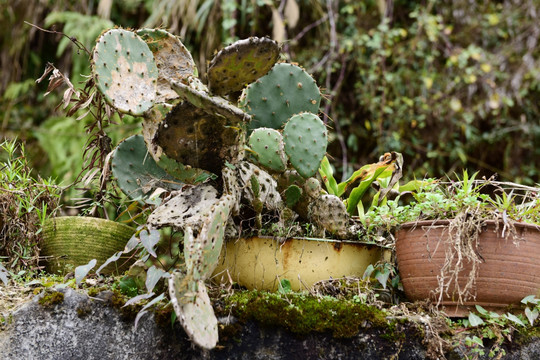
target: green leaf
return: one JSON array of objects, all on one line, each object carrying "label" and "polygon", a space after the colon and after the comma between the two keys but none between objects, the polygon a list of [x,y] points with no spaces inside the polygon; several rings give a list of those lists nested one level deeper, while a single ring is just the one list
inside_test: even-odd
[{"label": "green leaf", "polygon": [[540,299],[536,298],[536,296],[534,295],[530,295],[528,296],[527,296],[521,300],[521,303],[526,304],[538,304],[540,301]]},{"label": "green leaf", "polygon": [[385,175],[384,172],[387,166],[385,166],[376,170],[370,178],[361,182],[356,188],[352,190],[350,195],[347,201],[347,212],[352,215],[357,207],[358,204],[371,185],[377,178]]},{"label": "green leaf", "polygon": [[479,305],[475,305],[477,311],[482,315],[487,315],[489,312],[481,306]]},{"label": "green leaf", "polygon": [[366,269],[363,274],[362,279],[365,279],[370,278],[372,273],[373,273],[375,269],[373,265],[371,263]]},{"label": "green leaf", "polygon": [[110,257],[97,269],[96,274],[99,275],[101,270],[106,267],[109,263],[117,261],[122,256],[123,252],[124,251],[120,251],[114,254]]},{"label": "green leaf", "polygon": [[382,269],[384,270],[377,271],[375,277],[378,281],[383,287],[385,290],[387,285],[387,284],[389,276],[390,276],[390,270],[387,268]]},{"label": "green leaf", "polygon": [[525,310],[525,314],[531,325],[532,326],[533,326],[536,319],[538,318],[539,314],[538,309],[534,308],[532,311],[529,307],[526,307]]},{"label": "green leaf", "polygon": [[148,253],[154,257],[157,257],[157,254],[156,254],[154,249],[155,245],[159,242],[160,238],[160,234],[158,230],[142,230],[139,235],[141,242],[143,246],[148,252]]},{"label": "green leaf", "polygon": [[147,271],[147,275],[145,284],[148,291],[148,292],[152,292],[152,291],[159,280],[164,277],[169,277],[170,275],[169,273],[159,268],[156,268],[153,264]]},{"label": "green leaf", "polygon": [[322,160],[320,165],[319,172],[324,183],[328,193],[332,195],[341,196],[338,193],[338,186],[336,181],[333,175],[333,170],[326,156],[324,156]]},{"label": "green leaf", "polygon": [[80,284],[82,280],[95,265],[96,265],[97,261],[96,259],[92,259],[88,264],[79,266],[75,268],[75,277],[77,285],[81,285]]},{"label": "green leaf", "polygon": [[484,322],[480,317],[473,313],[469,313],[468,319],[470,324],[470,326],[475,327],[479,325],[484,324]]},{"label": "green leaf", "polygon": [[278,288],[279,293],[284,294],[292,291],[292,289],[290,281],[287,279],[282,279],[279,284],[279,290]]},{"label": "green leaf", "polygon": [[519,319],[519,318],[514,315],[510,313],[507,313],[503,316],[506,318],[519,325],[524,326],[526,325]]}]

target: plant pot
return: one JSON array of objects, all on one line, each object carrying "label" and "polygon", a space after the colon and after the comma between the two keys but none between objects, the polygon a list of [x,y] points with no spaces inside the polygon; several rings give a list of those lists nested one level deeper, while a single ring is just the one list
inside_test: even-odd
[{"label": "plant pot", "polygon": [[[525,296],[532,295],[540,296],[540,232],[537,226],[527,224],[515,223],[517,237],[507,236],[503,237],[503,222],[486,221],[479,235],[477,253],[482,261],[478,265],[477,278],[471,290],[475,298],[466,299],[460,304],[457,298],[455,280],[449,283],[448,295],[444,294],[439,305],[451,316],[464,316],[476,305],[496,311],[513,304],[519,303]],[[448,234],[450,221],[445,220],[437,221],[422,221],[404,224],[396,235],[396,258],[405,294],[410,301],[430,299],[438,301],[438,279],[446,258],[446,252],[449,247]],[[471,262],[465,262],[463,268],[459,273],[458,284],[463,288],[472,266]]]},{"label": "plant pot", "polygon": [[[89,217],[66,216],[53,218],[46,221],[43,230],[43,241],[40,256],[45,262],[46,270],[51,273],[65,273],[69,271],[73,271],[75,267],[86,264],[93,259],[97,259],[97,265],[93,268],[95,270],[110,257],[117,252],[123,250],[127,242],[136,231],[127,225],[104,219]],[[106,266],[101,272],[105,274],[125,271],[132,262],[127,255]]]},{"label": "plant pot", "polygon": [[364,244],[356,242],[306,238],[294,238],[288,239],[283,242],[271,237],[253,237],[234,241],[229,241],[224,245],[218,265],[214,273],[216,278],[222,282],[227,282],[229,278],[246,288],[273,291],[277,290],[281,280],[286,279],[290,281],[292,290],[297,291],[310,289],[312,285],[321,280],[341,278],[346,276],[361,277],[368,266],[382,260],[390,261],[391,250],[372,244]]}]

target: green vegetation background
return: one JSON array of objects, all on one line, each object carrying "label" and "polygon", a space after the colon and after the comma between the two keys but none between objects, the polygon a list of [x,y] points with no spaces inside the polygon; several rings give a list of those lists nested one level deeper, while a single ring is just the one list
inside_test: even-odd
[{"label": "green vegetation background", "polygon": [[[88,137],[84,132],[89,116],[76,120],[82,113],[67,119],[64,109],[57,109],[63,92],[58,90],[45,97],[47,81],[36,84],[47,63],[52,62],[79,87],[89,73],[89,58],[72,44],[68,37],[41,31],[26,22],[76,38],[90,50],[101,31],[111,27],[163,27],[180,36],[193,54],[203,78],[207,62],[216,50],[238,39],[250,36],[270,36],[283,43],[283,58],[301,64],[322,84],[326,100],[322,105],[325,120],[333,129],[329,152],[338,171],[346,176],[363,164],[374,162],[383,152],[394,151],[403,153],[405,161],[404,177],[439,176],[466,168],[489,176],[497,172],[501,179],[527,183],[539,183],[540,143],[539,106],[540,4],[538,0],[514,1],[444,1],[262,0],[0,0],[0,22],[5,30],[0,36],[0,139],[17,137],[25,141],[34,167],[44,176],[52,176],[66,184],[73,180],[83,165],[82,152]],[[125,117],[110,132],[113,144],[138,130],[136,118]]]}]

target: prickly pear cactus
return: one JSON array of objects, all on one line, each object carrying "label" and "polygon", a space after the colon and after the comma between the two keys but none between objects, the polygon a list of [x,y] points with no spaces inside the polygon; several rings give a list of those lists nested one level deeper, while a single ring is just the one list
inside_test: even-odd
[{"label": "prickly pear cactus", "polygon": [[319,110],[321,95],[318,87],[314,79],[304,70],[296,65],[285,63],[278,63],[267,74],[248,86],[244,91],[240,101],[240,107],[252,116],[252,120],[249,126],[251,130],[261,127],[267,127],[276,129],[280,129],[292,115],[302,112],[311,112],[317,114]]},{"label": "prickly pear cactus", "polygon": [[121,112],[137,116],[141,115],[152,107],[156,99],[158,72],[153,55],[148,46],[138,35],[133,32],[121,29],[112,29],[102,34],[99,38],[93,52],[93,72],[98,88],[108,103]]},{"label": "prickly pear cactus", "polygon": [[169,280],[169,292],[171,299],[177,318],[190,338],[194,343],[202,348],[210,350],[216,346],[218,341],[218,331],[217,322],[212,305],[209,298],[206,287],[203,281],[194,282],[188,278],[184,278],[180,273],[174,273]]},{"label": "prickly pear cactus", "polygon": [[264,38],[250,37],[250,38],[237,41],[231,45],[224,48],[215,55],[210,64],[208,70],[208,82],[211,93],[218,95],[225,95],[243,89],[245,85],[251,83],[267,73],[274,65],[279,57],[280,49],[278,43],[268,38]]},{"label": "prickly pear cactus", "polygon": [[219,202],[217,191],[212,185],[205,184],[194,186],[185,186],[182,190],[169,200],[160,206],[156,208],[148,218],[147,223],[155,228],[161,228],[166,226],[170,226],[178,230],[183,230],[188,227],[194,228],[198,231],[202,225],[202,218],[208,215],[210,209]]},{"label": "prickly pear cactus", "polygon": [[287,207],[292,208],[297,204],[301,197],[303,193],[302,189],[298,186],[293,184],[294,185],[291,185],[285,190],[284,195],[285,202],[287,206]]},{"label": "prickly pear cactus", "polygon": [[[251,163],[247,162],[241,162],[238,166],[238,173],[240,180],[240,184],[243,190],[243,197],[251,204],[255,203],[259,199],[268,210],[280,210],[283,206],[281,196],[277,190],[277,183],[270,174]],[[257,178],[258,187],[257,191],[254,191],[252,177]]]},{"label": "prickly pear cactus", "polygon": [[283,134],[285,145],[285,151],[289,157],[291,165],[297,170],[299,174],[306,178],[315,175],[326,152],[327,144],[327,131],[325,125],[315,114],[309,113],[300,113],[292,117],[284,127]]},{"label": "prickly pear cactus", "polygon": [[347,238],[349,234],[348,228],[349,218],[345,205],[337,196],[325,194],[320,196],[315,200],[311,202],[308,209],[309,213],[309,219],[316,227],[323,228],[333,235],[339,238]]},{"label": "prickly pear cactus", "polygon": [[148,45],[154,56],[158,70],[157,93],[156,103],[161,103],[178,98],[177,93],[170,86],[170,80],[181,81],[189,76],[197,76],[198,71],[190,53],[178,38],[170,33],[162,29],[141,29],[136,32]]},{"label": "prickly pear cactus", "polygon": [[157,189],[162,188],[169,191],[181,189],[184,184],[167,174],[164,170],[159,167],[151,157],[147,156],[147,149],[142,136],[138,135],[134,135],[122,141],[114,151],[112,158],[112,172],[115,177],[120,188],[124,193],[132,199],[143,200],[147,203],[156,205],[162,202],[160,198],[154,199],[148,197]]},{"label": "prickly pear cactus", "polygon": [[[157,153],[161,148],[163,154],[181,164],[213,173],[218,174],[226,162],[235,163],[238,157],[242,157],[243,148],[242,143],[243,133],[241,127],[228,127],[226,119],[206,112],[194,106],[188,102],[184,102],[175,106],[173,110],[169,112],[165,118],[159,125],[152,142],[158,148],[153,148]],[[160,155],[157,162],[161,166],[162,160]]]},{"label": "prickly pear cactus", "polygon": [[194,280],[205,280],[211,276],[217,265],[223,243],[225,230],[232,205],[232,196],[228,195],[224,195],[217,204],[214,205],[205,219],[198,236],[194,237],[191,228],[186,229],[186,234],[184,240],[184,254],[186,261],[186,267],[189,273],[193,274]]},{"label": "prickly pear cactus", "polygon": [[287,158],[284,150],[283,137],[279,131],[269,128],[258,128],[252,132],[249,138],[248,145],[254,153],[255,158],[259,164],[273,171],[281,172],[285,170],[287,165]]},{"label": "prickly pear cactus", "polygon": [[181,98],[189,102],[208,113],[218,115],[223,117],[233,124],[238,124],[250,121],[250,116],[240,109],[221,97],[209,95],[207,91],[204,91],[204,85],[196,78],[192,77],[188,79],[188,85],[178,81],[172,81],[171,84],[173,88]]}]

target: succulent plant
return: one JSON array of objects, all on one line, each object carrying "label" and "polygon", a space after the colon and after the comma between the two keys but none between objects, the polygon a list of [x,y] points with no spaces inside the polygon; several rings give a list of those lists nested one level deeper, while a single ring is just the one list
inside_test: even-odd
[{"label": "succulent plant", "polygon": [[279,131],[269,128],[258,128],[252,132],[249,138],[248,144],[250,148],[254,153],[255,158],[259,164],[268,169],[279,172],[283,172],[286,168],[287,164],[287,158],[284,149],[283,137]]},{"label": "succulent plant", "polygon": [[136,34],[140,36],[147,44],[153,54],[158,71],[156,103],[161,103],[178,98],[178,94],[170,87],[170,80],[181,81],[190,76],[197,76],[198,72],[190,52],[176,36],[162,29],[141,29],[136,31]]},{"label": "succulent plant", "polygon": [[278,43],[268,38],[264,38],[250,37],[250,38],[237,41],[221,50],[215,55],[210,64],[208,70],[208,82],[211,93],[218,95],[225,95],[233,92],[242,90],[244,86],[253,82],[268,72],[274,65],[279,57],[280,49]]},{"label": "succulent plant", "polygon": [[303,177],[308,178],[316,174],[319,168],[321,161],[325,155],[327,146],[327,131],[325,126],[321,120],[315,115],[311,113],[300,113],[292,117],[286,124],[283,131],[283,135],[285,144],[285,151],[289,157],[291,164]]},{"label": "succulent plant", "polygon": [[310,203],[308,210],[309,212],[309,219],[316,225],[328,231],[335,236],[339,238],[346,238],[349,234],[348,228],[349,216],[345,205],[338,196],[326,194],[320,196]]},{"label": "succulent plant", "polygon": [[206,287],[203,280],[195,281],[175,271],[169,280],[169,293],[177,318],[182,325],[186,333],[195,344],[205,349],[212,349],[217,345],[218,339],[218,334],[217,319],[210,301]]},{"label": "succulent plant", "polygon": [[252,120],[249,126],[251,130],[261,127],[265,127],[279,129],[288,121],[290,117],[301,112],[311,112],[317,114],[319,110],[321,95],[318,87],[314,79],[303,69],[295,65],[287,63],[278,63],[267,74],[248,86],[244,91],[240,101],[240,107],[252,116]]},{"label": "succulent plant", "polygon": [[93,72],[98,88],[109,104],[121,112],[133,115],[141,115],[153,106],[157,95],[157,86],[158,72],[154,57],[147,44],[138,35],[133,32],[121,29],[112,29],[102,34],[98,39],[93,52]]},{"label": "succulent plant", "polygon": [[160,197],[154,198],[149,198],[156,189],[161,188],[171,191],[181,189],[184,184],[177,179],[171,176],[158,166],[152,158],[147,155],[147,148],[141,135],[134,135],[121,142],[115,150],[112,157],[112,172],[116,179],[121,190],[132,199],[139,200],[144,200],[146,203],[158,205],[161,201]]}]

